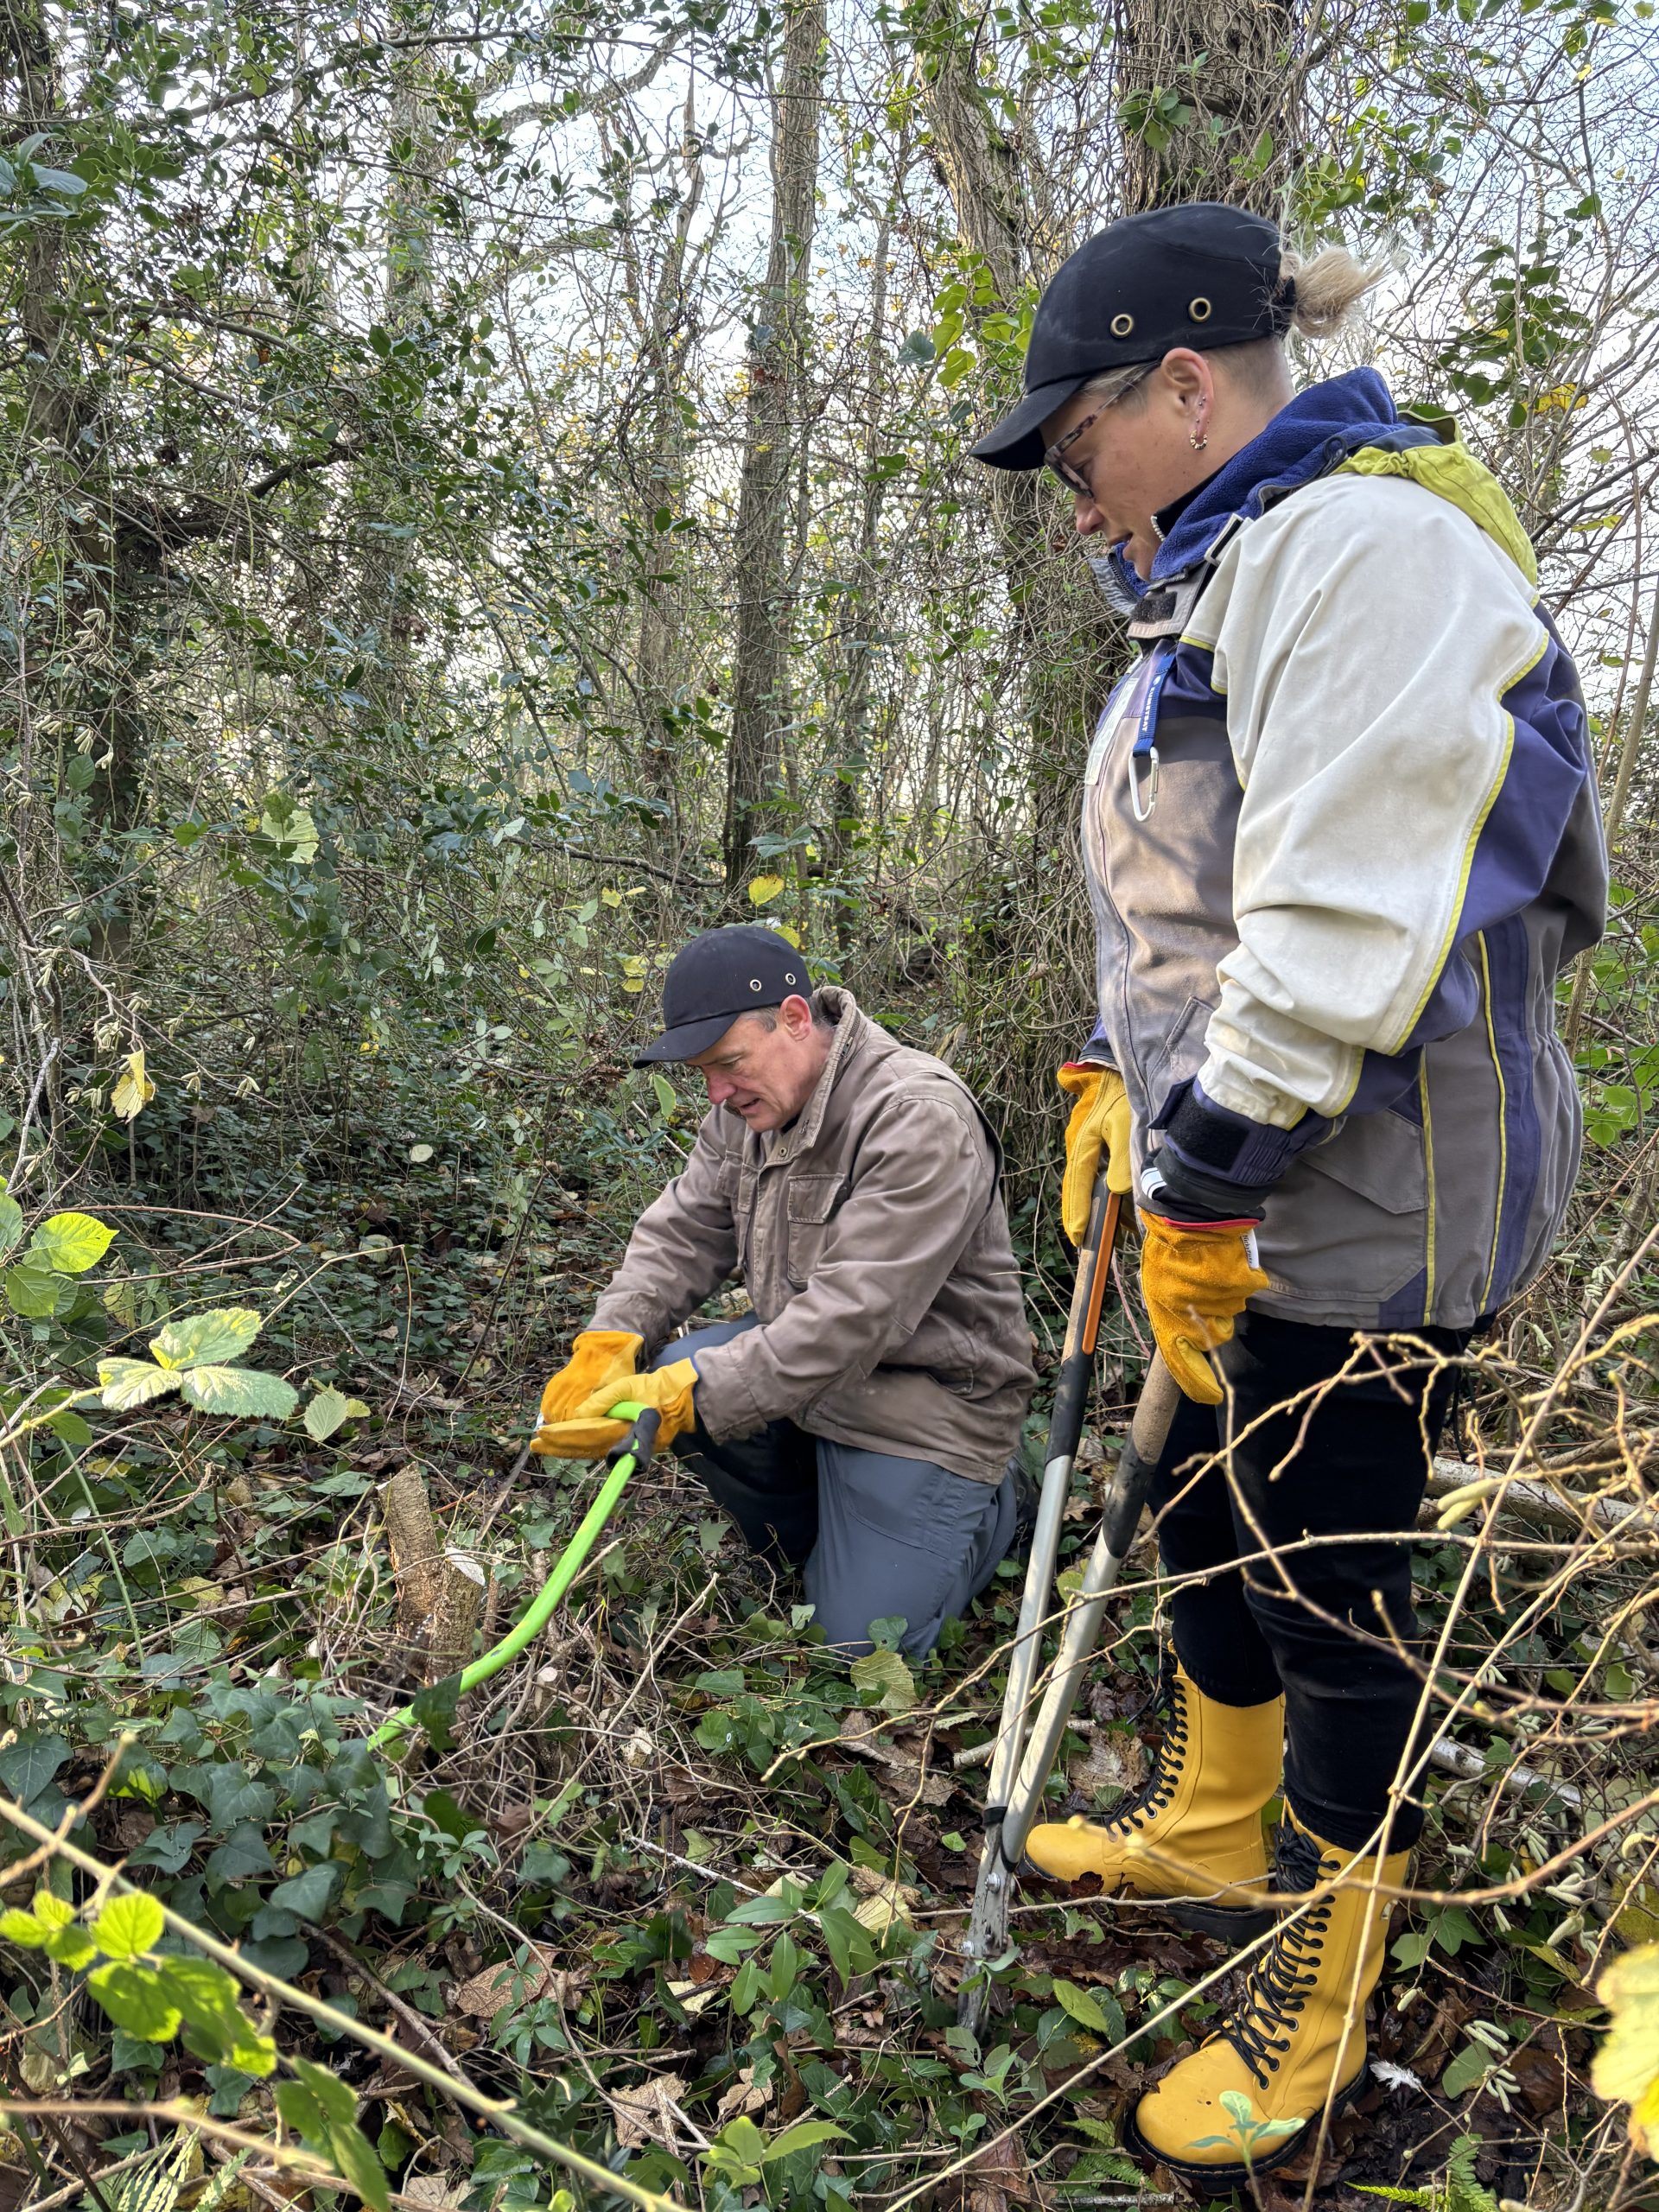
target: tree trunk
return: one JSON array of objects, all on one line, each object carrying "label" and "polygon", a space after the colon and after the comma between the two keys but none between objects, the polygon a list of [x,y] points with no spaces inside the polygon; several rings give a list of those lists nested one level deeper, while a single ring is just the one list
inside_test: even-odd
[{"label": "tree trunk", "polygon": [[647,790],[672,804],[677,796],[673,715],[688,678],[687,594],[677,572],[686,556],[680,541],[655,532],[653,518],[665,506],[676,519],[682,518],[686,503],[686,427],[681,404],[685,366],[696,326],[695,309],[685,294],[690,233],[703,191],[704,165],[696,119],[694,78],[686,96],[681,156],[685,181],[646,315],[642,300],[642,351],[651,383],[643,411],[642,465],[633,468],[639,539],[650,547],[652,574],[642,588],[636,677],[643,715],[641,766]]},{"label": "tree trunk", "polygon": [[787,658],[791,625],[787,584],[786,541],[798,441],[802,434],[808,279],[815,224],[825,26],[825,0],[796,0],[787,11],[780,82],[773,97],[772,232],[766,279],[750,343],[750,384],[735,545],[736,626],[723,844],[728,886],[739,887],[752,866],[751,842],[763,825],[778,774],[781,736],[791,715]]},{"label": "tree trunk", "polygon": [[1300,25],[1295,11],[1282,0],[1199,0],[1197,5],[1172,9],[1159,0],[1116,0],[1117,115],[1123,137],[1122,204],[1125,213],[1195,200],[1217,200],[1276,215],[1302,158],[1302,60],[1298,49]]}]

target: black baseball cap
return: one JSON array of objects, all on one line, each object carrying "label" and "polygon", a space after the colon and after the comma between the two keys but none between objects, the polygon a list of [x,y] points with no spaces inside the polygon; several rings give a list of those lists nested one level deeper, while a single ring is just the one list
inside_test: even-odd
[{"label": "black baseball cap", "polygon": [[1003,470],[1033,470],[1043,465],[1042,423],[1090,379],[1107,371],[1158,360],[1173,346],[1186,346],[1207,351],[1285,333],[1294,308],[1294,279],[1281,280],[1281,240],[1274,223],[1243,209],[1211,202],[1194,202],[1123,218],[1087,242],[1063,264],[1044,292],[1036,309],[1025,364],[1026,397],[972,449],[972,457]]},{"label": "black baseball cap", "polygon": [[790,995],[809,996],[813,986],[802,954],[781,934],[760,925],[738,925],[706,931],[692,940],[675,957],[665,976],[663,996],[664,1033],[633,1058],[634,1066],[686,1061],[712,1046],[741,1014],[779,1007]]}]

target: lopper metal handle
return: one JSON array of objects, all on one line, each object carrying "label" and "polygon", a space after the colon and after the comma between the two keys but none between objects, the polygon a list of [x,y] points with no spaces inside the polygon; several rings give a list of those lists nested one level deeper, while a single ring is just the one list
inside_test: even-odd
[{"label": "lopper metal handle", "polygon": [[[612,1408],[612,1417],[631,1421],[631,1430],[607,1453],[607,1477],[549,1577],[515,1626],[496,1645],[460,1671],[458,1695],[464,1695],[502,1669],[541,1632],[585,1563],[629,1481],[653,1456],[662,1417],[658,1408],[623,1401]],[[418,1726],[411,1706],[394,1713],[368,1739],[370,1749],[386,1751]]]}]

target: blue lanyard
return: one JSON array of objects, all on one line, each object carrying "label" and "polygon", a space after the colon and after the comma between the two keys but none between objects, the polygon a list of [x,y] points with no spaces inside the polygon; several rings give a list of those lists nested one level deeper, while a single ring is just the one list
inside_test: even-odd
[{"label": "blue lanyard", "polygon": [[[1132,810],[1137,821],[1143,823],[1150,818],[1155,806],[1159,778],[1159,756],[1154,736],[1163,690],[1174,664],[1177,645],[1171,640],[1156,648],[1153,667],[1145,682],[1135,740],[1127,766]],[[1144,761],[1150,764],[1144,785],[1139,764]]]}]

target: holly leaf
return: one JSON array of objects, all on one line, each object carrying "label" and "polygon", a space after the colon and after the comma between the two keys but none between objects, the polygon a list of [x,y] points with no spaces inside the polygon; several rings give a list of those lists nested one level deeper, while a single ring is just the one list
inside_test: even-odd
[{"label": "holly leaf", "polygon": [[167,1325],[149,1346],[157,1363],[164,1368],[180,1369],[222,1364],[237,1358],[251,1346],[262,1326],[262,1317],[253,1310],[235,1308],[208,1311]]},{"label": "holly leaf", "polygon": [[203,1412],[235,1416],[286,1420],[292,1414],[298,1402],[298,1392],[281,1377],[241,1368],[205,1364],[190,1370],[182,1378],[181,1388],[184,1400]]}]

